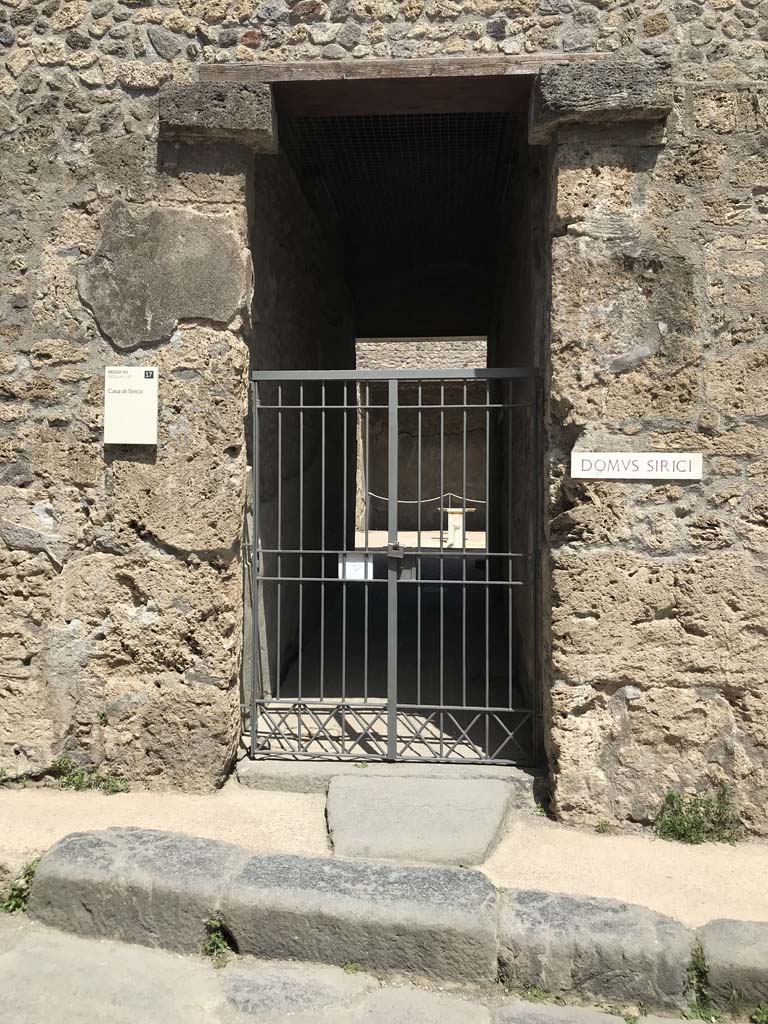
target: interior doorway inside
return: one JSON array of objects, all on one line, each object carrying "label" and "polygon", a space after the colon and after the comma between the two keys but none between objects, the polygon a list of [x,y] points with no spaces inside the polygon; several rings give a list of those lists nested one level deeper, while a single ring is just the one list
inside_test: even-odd
[{"label": "interior doorway inside", "polygon": [[541,470],[541,384],[548,284],[545,231],[548,200],[546,155],[527,146],[521,79],[506,93],[497,82],[482,81],[473,91],[463,79],[452,99],[449,86],[420,97],[418,84],[392,98],[353,82],[332,91],[329,110],[315,89],[282,87],[277,93],[282,153],[257,160],[256,184],[273,186],[255,198],[253,244],[256,278],[254,351],[253,462],[252,656],[243,702],[251,755],[494,761],[533,764],[539,759],[539,610]]}]

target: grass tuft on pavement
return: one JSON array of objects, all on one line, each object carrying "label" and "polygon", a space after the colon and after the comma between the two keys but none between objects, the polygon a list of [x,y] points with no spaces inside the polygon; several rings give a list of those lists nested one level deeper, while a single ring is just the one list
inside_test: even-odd
[{"label": "grass tuft on pavement", "polygon": [[12,882],[7,896],[0,905],[0,912],[10,914],[22,913],[26,911],[33,879],[40,859],[39,857],[26,865],[19,877]]}]

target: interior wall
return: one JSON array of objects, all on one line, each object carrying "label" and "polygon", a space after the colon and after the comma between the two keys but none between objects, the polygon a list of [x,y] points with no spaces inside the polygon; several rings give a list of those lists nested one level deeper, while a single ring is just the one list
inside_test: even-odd
[{"label": "interior wall", "polygon": [[[497,518],[489,524],[491,550],[517,552],[527,555],[512,562],[512,575],[530,585],[512,588],[513,610],[512,622],[513,671],[527,706],[535,709],[534,748],[538,761],[543,760],[541,716],[544,616],[547,570],[545,562],[547,547],[542,511],[544,496],[546,438],[544,429],[546,396],[541,383],[531,380],[498,385],[497,400],[520,406],[509,410],[508,417],[492,435],[491,461],[498,470],[491,475],[491,508],[497,510]],[[552,156],[546,148],[528,146],[525,133],[521,133],[513,152],[504,214],[500,226],[500,245],[493,318],[488,337],[488,366],[531,367],[543,382],[547,377],[550,286],[549,241],[547,231],[551,198]],[[504,578],[508,568],[499,564],[496,572]]]},{"label": "interior wall", "polygon": [[[440,511],[450,500],[428,500],[450,493],[452,505],[462,505],[461,495],[472,510],[467,516],[467,531],[485,531],[485,410],[468,410],[465,418],[461,410],[443,412],[442,420],[438,411],[423,410],[420,418],[414,406],[419,403],[419,384],[402,380],[399,386],[399,493],[398,526],[402,531],[425,530],[433,533],[445,527],[445,516]],[[487,360],[487,339],[475,338],[359,340],[356,345],[358,369],[410,368],[424,370],[485,367]],[[369,530],[387,530],[388,507],[382,499],[388,492],[387,417],[370,415],[367,430],[364,419],[361,425],[359,443],[357,520],[359,529],[364,529],[366,517],[365,490],[372,492],[367,505],[367,522]],[[465,394],[462,382],[446,383],[441,397],[440,384],[421,384],[421,404],[441,404],[441,399],[450,404],[485,404],[485,382],[469,383]],[[373,401],[386,404],[386,385],[375,385],[368,388]],[[419,498],[424,502],[420,520],[417,502]],[[443,438],[441,479],[441,432]]]},{"label": "interior wall", "polygon": [[[252,369],[354,368],[354,333],[350,299],[341,271],[287,159],[282,155],[256,158],[252,196],[252,249],[254,265],[253,336],[251,359]],[[276,384],[259,385],[259,427],[259,532],[264,549],[296,549],[343,548],[343,517],[337,512],[342,505],[343,463],[338,457],[326,459],[324,488],[321,479],[321,420],[318,412],[277,411],[262,407],[277,404],[296,405],[301,398],[298,384],[284,384],[279,397]],[[265,693],[275,692],[279,663],[284,670],[299,651],[299,584],[280,585],[280,650],[277,642],[278,590],[276,583],[261,583],[259,622],[262,685]],[[353,418],[348,417],[347,426],[347,530],[353,530],[355,445]],[[260,573],[265,576],[299,576],[299,555],[283,555],[279,568],[276,555],[265,555]],[[326,451],[335,453],[344,447],[344,415],[338,412],[326,415]],[[317,587],[306,587],[302,600],[302,631],[310,634],[318,616]],[[303,386],[304,405],[318,404],[322,395],[320,383]],[[325,401],[338,404],[344,400],[341,385],[326,385]],[[304,558],[303,574],[321,575],[320,556]],[[247,703],[251,675],[247,658],[242,672]],[[325,503],[325,538],[320,537]]]}]

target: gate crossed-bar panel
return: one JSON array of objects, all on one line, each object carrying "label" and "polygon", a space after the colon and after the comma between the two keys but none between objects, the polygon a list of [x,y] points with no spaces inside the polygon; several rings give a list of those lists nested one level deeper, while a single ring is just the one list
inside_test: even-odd
[{"label": "gate crossed-bar panel", "polygon": [[537,757],[539,705],[536,628],[538,495],[539,376],[529,368],[420,371],[257,371],[252,374],[253,541],[250,557],[254,657],[242,705],[251,756],[534,763]]}]

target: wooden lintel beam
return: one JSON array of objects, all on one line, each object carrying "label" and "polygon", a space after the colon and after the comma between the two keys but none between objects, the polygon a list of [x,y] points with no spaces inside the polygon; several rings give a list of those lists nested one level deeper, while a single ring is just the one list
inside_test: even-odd
[{"label": "wooden lintel beam", "polygon": [[446,77],[452,78],[535,74],[541,67],[608,58],[610,53],[585,51],[574,53],[542,53],[511,56],[448,58],[419,58],[396,60],[377,60],[335,61],[319,59],[314,61],[208,64],[198,65],[198,78],[200,82],[221,83],[266,83],[324,81],[425,78]]},{"label": "wooden lintel beam", "polygon": [[[414,79],[346,80],[308,82],[282,82],[271,85],[278,115],[282,117],[306,117],[467,112],[504,112],[522,115],[527,109],[532,77],[518,76],[511,78],[506,76],[449,78],[442,77]],[[206,83],[206,88],[217,88],[210,83]],[[263,84],[250,88],[266,88]]]}]

